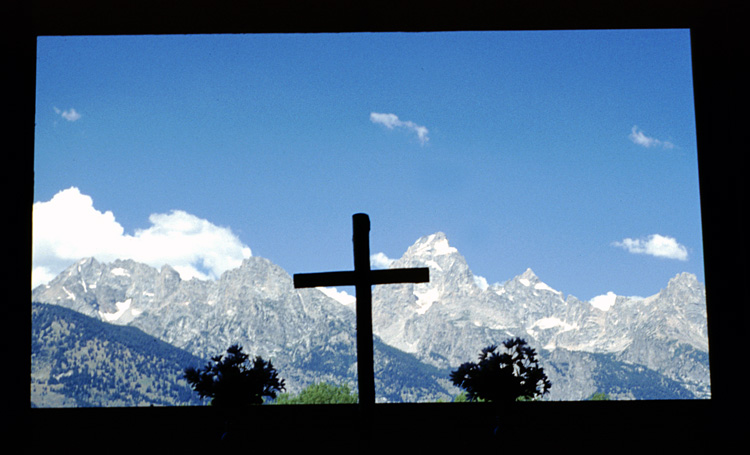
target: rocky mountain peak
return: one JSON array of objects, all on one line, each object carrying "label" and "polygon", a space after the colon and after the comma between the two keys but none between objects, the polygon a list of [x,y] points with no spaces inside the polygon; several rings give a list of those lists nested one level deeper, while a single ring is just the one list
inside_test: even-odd
[{"label": "rocky mountain peak", "polygon": [[522,274],[517,276],[512,279],[504,286],[507,290],[514,289],[532,289],[536,291],[549,291],[556,294],[560,294],[560,292],[551,288],[538,277],[531,268],[527,268]]},{"label": "rocky mountain peak", "polygon": [[167,264],[166,264],[161,268],[160,272],[160,276],[165,278],[168,277],[176,277],[179,281],[180,277],[180,276],[178,272],[171,266]]},{"label": "rocky mountain peak", "polygon": [[409,247],[403,256],[392,263],[390,267],[428,267],[430,271],[430,286],[440,285],[446,280],[453,281],[458,280],[462,283],[473,283],[473,276],[464,257],[460,254],[456,248],[450,245],[445,234],[441,232],[422,237]]},{"label": "rocky mountain peak", "polygon": [[161,298],[172,293],[176,290],[182,280],[179,274],[175,269],[168,265],[164,265],[161,270],[159,276],[160,287],[159,294]]},{"label": "rocky mountain peak", "polygon": [[526,280],[533,283],[536,282],[540,281],[538,277],[533,271],[531,268],[527,268],[524,272],[524,273],[519,276],[519,280]]},{"label": "rocky mountain peak", "polygon": [[98,261],[93,257],[86,257],[88,258],[83,258],[79,260],[77,264],[79,269],[93,267],[97,267],[100,265]]},{"label": "rocky mountain peak", "polygon": [[260,276],[263,279],[267,280],[271,278],[287,281],[291,281],[291,276],[282,268],[266,258],[253,256],[244,259],[239,268],[235,269],[247,274]]},{"label": "rocky mountain peak", "polygon": [[680,308],[697,305],[704,312],[705,288],[703,284],[699,282],[694,274],[683,272],[670,279],[666,287],[659,292],[658,296],[663,304],[669,304],[676,308]]},{"label": "rocky mountain peak", "polygon": [[436,256],[449,255],[454,253],[458,253],[458,250],[450,245],[444,232],[438,232],[433,234],[421,237],[408,249],[405,255],[408,256],[428,256],[432,257]]},{"label": "rocky mountain peak", "polygon": [[702,286],[695,275],[687,272],[683,272],[670,279],[667,286],[667,289],[698,289],[702,288]]}]

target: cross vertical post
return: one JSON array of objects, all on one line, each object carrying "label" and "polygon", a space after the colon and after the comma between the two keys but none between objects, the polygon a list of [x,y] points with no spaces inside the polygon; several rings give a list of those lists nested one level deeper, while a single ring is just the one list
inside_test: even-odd
[{"label": "cross vertical post", "polygon": [[353,247],[355,276],[356,308],[356,320],[359,398],[361,404],[375,404],[374,363],[373,335],[371,310],[372,302],[372,293],[370,275],[370,263],[369,240],[370,223],[368,215],[356,213],[353,217]]},{"label": "cross vertical post", "polygon": [[355,286],[356,294],[356,326],[359,404],[365,410],[370,409],[375,403],[374,359],[372,319],[372,285],[403,283],[420,283],[429,281],[429,268],[396,268],[380,270],[371,270],[369,241],[370,221],[366,213],[353,214],[353,235],[354,271],[294,274],[294,288],[304,288],[328,286]]}]

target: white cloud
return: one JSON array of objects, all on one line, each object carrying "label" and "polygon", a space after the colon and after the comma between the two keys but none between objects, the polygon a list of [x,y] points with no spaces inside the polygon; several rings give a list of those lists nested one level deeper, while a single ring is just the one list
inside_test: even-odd
[{"label": "white cloud", "polygon": [[318,287],[319,290],[329,297],[337,301],[347,307],[354,309],[356,305],[356,297],[349,294],[345,291],[339,291],[338,289],[331,287]]},{"label": "white cloud", "polygon": [[482,291],[486,290],[489,286],[489,284],[485,277],[474,275],[473,278],[474,282]]},{"label": "white cloud", "polygon": [[388,258],[384,253],[380,252],[370,256],[370,260],[371,268],[378,269],[384,269],[389,267],[395,260]]},{"label": "white cloud", "polygon": [[85,257],[94,257],[101,262],[108,262],[118,259],[132,259],[159,268],[167,263],[179,272],[183,279],[193,278],[214,279],[226,270],[239,266],[243,259],[251,256],[251,250],[240,241],[228,228],[220,227],[186,212],[176,210],[166,214],[152,214],[149,218],[150,228],[138,230],[132,235],[126,235],[111,211],[102,213],[94,208],[92,198],[81,193],[78,188],[72,187],[56,194],[50,201],[37,202],[33,205],[32,286],[44,284],[74,262]]},{"label": "white cloud", "polygon": [[393,129],[397,127],[402,127],[412,131],[417,134],[417,136],[421,144],[424,145],[429,139],[428,135],[429,131],[425,126],[418,125],[411,121],[402,121],[395,114],[389,113],[376,113],[374,112],[370,114],[371,122],[380,124],[390,129]]},{"label": "white cloud", "polygon": [[70,110],[62,111],[56,107],[54,107],[55,112],[65,119],[71,122],[77,121],[81,118],[81,114],[77,112],[74,108],[68,109]]},{"label": "white cloud", "polygon": [[685,261],[688,259],[688,252],[686,247],[678,243],[674,238],[657,234],[653,234],[647,237],[638,239],[626,238],[619,242],[614,242],[613,245],[620,247],[631,253],[652,255],[652,256]]},{"label": "white cloud", "polygon": [[633,126],[630,135],[628,136],[631,141],[636,144],[643,146],[647,148],[654,147],[661,147],[666,149],[670,149],[674,148],[674,144],[670,142],[660,140],[652,137],[646,136],[637,126]]},{"label": "white cloud", "polygon": [[595,307],[603,311],[609,310],[615,303],[617,296],[611,291],[606,294],[597,296],[591,299],[590,304]]}]

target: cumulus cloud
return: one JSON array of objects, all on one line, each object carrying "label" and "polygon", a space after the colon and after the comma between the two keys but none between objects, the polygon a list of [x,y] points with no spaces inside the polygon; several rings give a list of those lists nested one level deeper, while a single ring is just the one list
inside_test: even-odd
[{"label": "cumulus cloud", "polygon": [[475,284],[483,291],[489,288],[489,284],[485,277],[481,277],[483,276],[474,275],[473,278]]},{"label": "cumulus cloud", "polygon": [[72,108],[68,110],[63,111],[56,107],[54,107],[55,112],[66,120],[72,122],[79,120],[81,118],[81,114],[76,111],[76,110]]},{"label": "cumulus cloud", "polygon": [[613,245],[622,248],[631,253],[638,254],[645,254],[657,257],[686,261],[688,258],[688,252],[686,247],[680,244],[674,238],[657,234],[654,234],[647,237],[638,239],[626,238],[619,242],[614,242]]},{"label": "cumulus cloud", "polygon": [[132,235],[127,235],[111,211],[102,212],[95,209],[91,196],[82,194],[78,188],[73,187],[59,192],[49,201],[33,204],[32,286],[46,283],[75,261],[85,257],[94,257],[101,262],[108,262],[118,259],[132,259],[159,268],[167,263],[176,269],[183,278],[215,279],[224,271],[239,266],[244,258],[251,257],[251,250],[240,241],[228,228],[216,226],[208,221],[177,209],[167,214],[153,214],[149,217],[150,227],[138,230]]},{"label": "cumulus cloud", "polygon": [[429,131],[426,127],[417,124],[411,121],[402,121],[395,114],[389,113],[376,113],[374,112],[370,114],[371,122],[383,125],[389,129],[400,128],[404,128],[413,132],[416,134],[421,144],[424,145],[429,139],[428,135]]},{"label": "cumulus cloud", "polygon": [[380,252],[370,256],[370,260],[371,268],[376,269],[384,269],[389,268],[389,266],[396,260],[388,258],[384,253]]},{"label": "cumulus cloud", "polygon": [[633,126],[630,135],[628,136],[631,141],[636,144],[647,148],[654,147],[661,147],[665,149],[670,149],[674,148],[674,144],[670,142],[664,141],[651,137],[645,135],[637,126]]},{"label": "cumulus cloud", "polygon": [[318,287],[319,290],[329,297],[337,301],[343,305],[352,309],[354,309],[356,305],[356,297],[349,294],[345,291],[340,291],[333,287]]},{"label": "cumulus cloud", "polygon": [[600,295],[595,297],[590,300],[590,304],[595,307],[603,311],[609,310],[615,303],[617,297],[616,294],[611,291],[604,295]]}]

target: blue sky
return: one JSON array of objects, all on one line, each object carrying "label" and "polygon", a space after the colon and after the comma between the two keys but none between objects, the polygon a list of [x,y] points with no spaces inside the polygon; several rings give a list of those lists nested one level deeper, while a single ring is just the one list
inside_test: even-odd
[{"label": "blue sky", "polygon": [[396,259],[418,238],[441,230],[466,258],[475,275],[500,283],[531,268],[551,287],[586,300],[610,292],[646,296],[659,292],[676,273],[689,272],[704,280],[689,30],[620,31],[400,33],[98,37],[40,37],[38,41],[35,144],[34,283],[41,283],[81,256],[95,256],[105,261],[128,255],[158,267],[164,263],[175,264],[184,276],[213,277],[250,255],[266,257],[292,273],[348,269],[352,267],[351,214],[367,212],[372,222],[371,251]]}]

